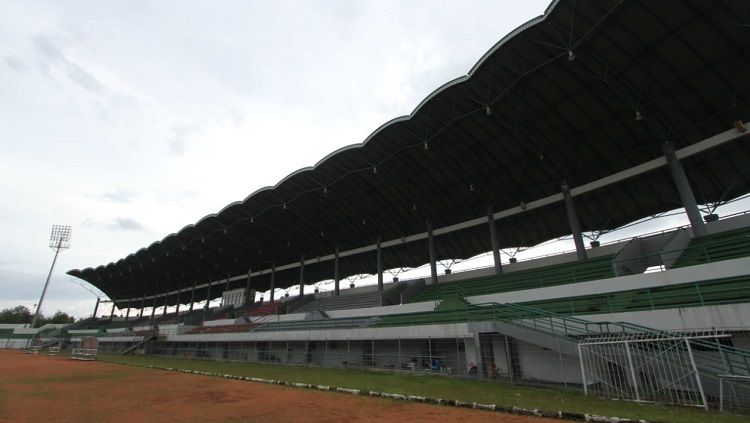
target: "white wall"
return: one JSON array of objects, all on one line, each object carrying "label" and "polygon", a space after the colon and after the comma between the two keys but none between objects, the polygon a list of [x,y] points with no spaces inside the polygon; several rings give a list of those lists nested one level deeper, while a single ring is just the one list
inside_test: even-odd
[{"label": "white wall", "polygon": [[622,321],[658,329],[669,330],[708,329],[716,328],[720,329],[745,331],[750,329],[750,303],[679,308],[655,310],[578,316],[583,319],[591,321]]}]

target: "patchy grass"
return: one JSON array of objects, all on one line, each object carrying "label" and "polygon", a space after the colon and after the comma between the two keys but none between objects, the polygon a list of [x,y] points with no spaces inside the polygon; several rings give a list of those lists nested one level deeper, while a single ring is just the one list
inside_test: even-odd
[{"label": "patchy grass", "polygon": [[537,388],[492,382],[450,378],[443,376],[424,374],[400,374],[362,370],[303,367],[249,363],[241,363],[142,356],[124,356],[99,354],[99,360],[138,366],[151,365],[226,374],[359,389],[483,403],[492,403],[506,407],[537,408],[552,411],[561,411],[602,415],[661,422],[701,422],[724,423],[747,422],[747,417],[687,408],[598,399],[584,396],[579,390]]}]

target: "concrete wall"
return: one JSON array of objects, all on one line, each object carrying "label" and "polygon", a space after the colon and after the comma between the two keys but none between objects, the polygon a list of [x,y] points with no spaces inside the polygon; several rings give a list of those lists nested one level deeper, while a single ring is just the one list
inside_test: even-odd
[{"label": "concrete wall", "polygon": [[582,380],[580,369],[580,363],[577,357],[571,357],[566,355],[560,354],[556,351],[550,350],[521,341],[517,341],[518,343],[520,367],[521,367],[522,379],[531,381],[535,380],[549,382],[554,382],[564,384],[568,383],[581,384]]},{"label": "concrete wall", "polygon": [[171,342],[233,342],[256,341],[280,341],[308,339],[313,340],[336,340],[402,339],[450,338],[465,337],[470,334],[466,323],[457,323],[455,324],[427,325],[395,327],[381,327],[343,329],[286,331],[274,332],[249,332],[214,334],[198,334],[168,335],[166,341]]},{"label": "concrete wall", "polygon": [[[236,323],[238,319],[218,319],[216,320],[212,320],[204,321],[202,325],[205,326],[219,326],[232,325]],[[165,325],[160,325],[160,327],[163,326],[167,326]]]},{"label": "concrete wall", "polygon": [[618,313],[613,313],[579,316],[581,318],[591,321],[623,321],[653,328],[666,330],[715,329],[734,330],[745,331],[750,330],[750,303],[742,303],[712,306],[693,307]]},{"label": "concrete wall", "polygon": [[326,311],[327,315],[332,318],[348,318],[374,316],[382,316],[396,314],[421,312],[434,310],[435,304],[435,301],[424,302],[409,304],[376,307],[342,310],[334,310]]}]

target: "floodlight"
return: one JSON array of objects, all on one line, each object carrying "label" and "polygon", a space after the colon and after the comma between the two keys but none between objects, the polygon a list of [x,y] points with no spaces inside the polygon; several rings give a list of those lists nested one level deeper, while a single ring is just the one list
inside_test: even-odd
[{"label": "floodlight", "polygon": [[71,231],[71,227],[67,225],[53,225],[50,237],[49,247],[56,251],[39,301],[36,306],[36,310],[31,324],[31,328],[35,327],[49,283],[57,258],[59,254],[60,250],[70,248]]},{"label": "floodlight", "polygon": [[70,247],[71,231],[71,227],[67,225],[53,225],[51,234],[50,238],[49,247],[55,249],[66,249]]}]

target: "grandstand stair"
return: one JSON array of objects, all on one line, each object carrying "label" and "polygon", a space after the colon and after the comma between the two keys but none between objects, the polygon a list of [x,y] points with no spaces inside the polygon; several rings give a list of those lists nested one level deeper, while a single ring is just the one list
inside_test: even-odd
[{"label": "grandstand stair", "polygon": [[382,304],[381,291],[375,291],[366,293],[346,294],[334,296],[319,297],[312,301],[295,310],[295,312],[304,312],[318,310],[337,310],[376,307]]},{"label": "grandstand stair", "polygon": [[599,257],[531,269],[453,282],[429,285],[409,302],[415,302],[440,300],[450,296],[473,296],[569,284],[586,281],[610,278],[615,276],[612,261],[612,254]]},{"label": "grandstand stair", "polygon": [[746,227],[718,233],[692,239],[687,247],[672,266],[674,268],[691,266],[700,264],[750,256],[750,228]]}]

